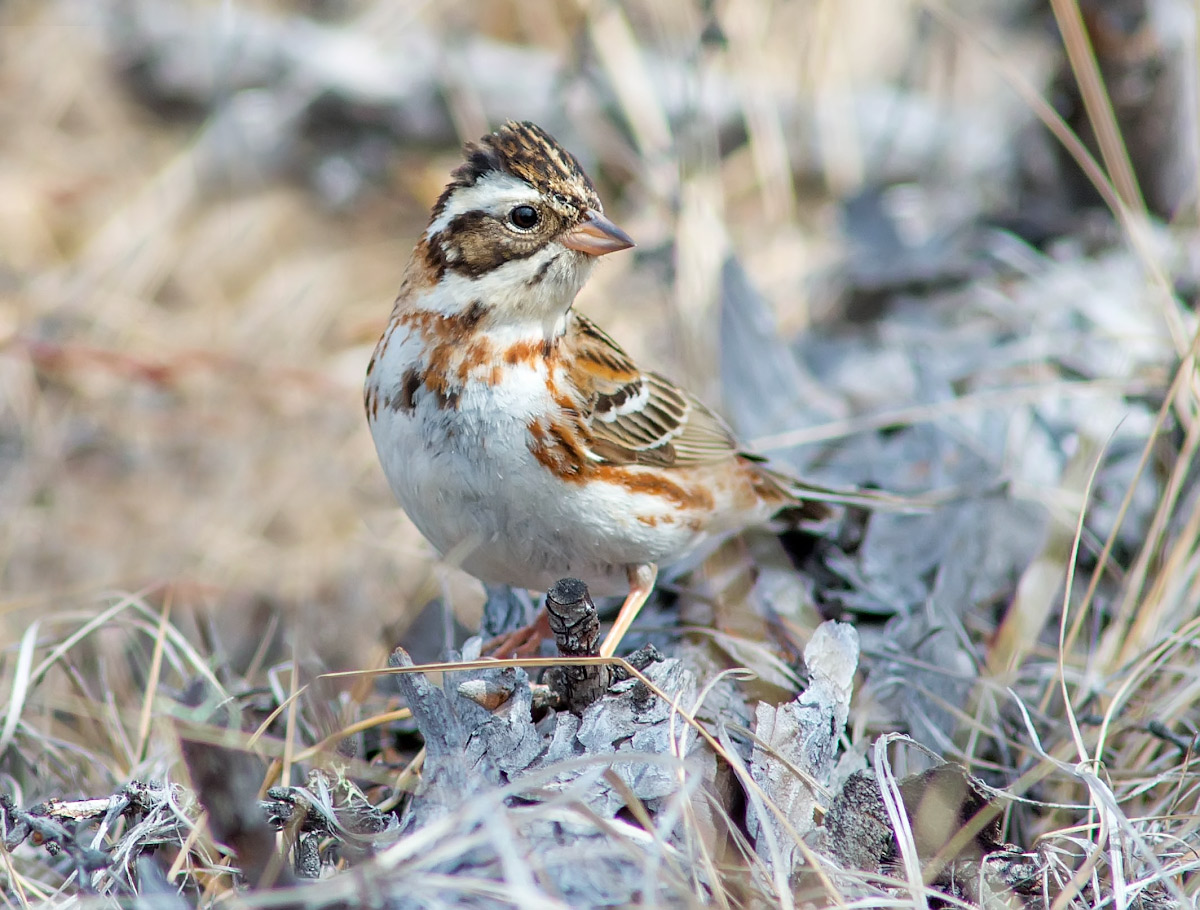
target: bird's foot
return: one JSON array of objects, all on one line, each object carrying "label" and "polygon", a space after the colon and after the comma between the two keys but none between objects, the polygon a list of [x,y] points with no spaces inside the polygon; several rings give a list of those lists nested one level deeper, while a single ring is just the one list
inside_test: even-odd
[{"label": "bird's foot", "polygon": [[483,655],[501,659],[538,657],[542,642],[552,637],[548,615],[543,607],[532,623],[508,633],[497,636],[485,643],[482,650]]}]

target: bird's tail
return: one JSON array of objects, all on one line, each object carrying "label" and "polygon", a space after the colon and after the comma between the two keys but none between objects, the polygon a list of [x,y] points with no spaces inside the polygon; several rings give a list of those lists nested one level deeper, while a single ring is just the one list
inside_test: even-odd
[{"label": "bird's tail", "polygon": [[858,507],[869,510],[905,513],[919,513],[928,511],[938,503],[934,499],[918,496],[912,497],[889,493],[884,491],[853,488],[838,488],[819,485],[791,478],[785,478],[791,482],[787,490],[793,497],[807,502]]},{"label": "bird's tail", "polygon": [[946,498],[934,495],[911,497],[888,493],[883,491],[852,488],[837,488],[803,481],[769,467],[757,458],[751,457],[756,478],[756,486],[760,495],[769,502],[777,502],[781,512],[786,512],[789,519],[809,522],[822,520],[830,515],[829,505],[851,506],[869,510],[905,513],[927,512]]}]

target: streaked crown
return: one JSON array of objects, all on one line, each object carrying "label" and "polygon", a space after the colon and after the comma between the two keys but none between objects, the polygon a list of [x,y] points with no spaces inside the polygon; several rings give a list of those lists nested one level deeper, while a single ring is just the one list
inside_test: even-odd
[{"label": "streaked crown", "polygon": [[548,197],[561,196],[576,208],[602,211],[602,206],[595,187],[575,156],[564,148],[540,126],[528,121],[519,122],[510,120],[494,132],[475,142],[468,142],[464,148],[465,163],[452,172],[452,181],[446,188],[434,209],[434,219],[443,210],[447,201],[458,189],[475,186],[482,178],[492,174],[506,174],[524,181]]}]

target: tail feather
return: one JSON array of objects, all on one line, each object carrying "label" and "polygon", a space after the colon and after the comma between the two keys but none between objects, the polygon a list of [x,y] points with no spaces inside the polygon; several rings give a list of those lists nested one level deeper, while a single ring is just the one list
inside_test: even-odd
[{"label": "tail feather", "polygon": [[937,503],[923,497],[907,497],[882,491],[847,488],[835,488],[813,484],[809,482],[792,479],[789,491],[793,496],[806,502],[825,503],[863,508],[868,510],[904,513],[916,513],[927,512]]},{"label": "tail feather", "polygon": [[911,495],[890,493],[886,491],[830,487],[799,480],[780,474],[778,478],[788,482],[788,491],[793,497],[810,502],[852,506],[874,511],[882,511],[905,514],[918,514],[931,512],[936,508],[1004,493],[1008,486],[1007,480],[1000,478],[975,486],[952,487]]},{"label": "tail feather", "polygon": [[778,501],[781,511],[786,510],[791,518],[810,521],[822,520],[830,515],[829,505],[851,506],[876,511],[907,513],[926,512],[945,498],[936,496],[908,497],[882,491],[831,487],[800,480],[770,467],[765,461],[753,456],[747,459],[754,470],[756,490],[766,501]]},{"label": "tail feather", "polygon": [[798,493],[799,482],[787,475],[769,468],[761,458],[743,455],[744,463],[750,467],[753,486],[760,499],[777,507],[779,512],[784,513],[789,524],[816,522],[828,518],[832,512],[827,505],[815,498],[807,498]]}]

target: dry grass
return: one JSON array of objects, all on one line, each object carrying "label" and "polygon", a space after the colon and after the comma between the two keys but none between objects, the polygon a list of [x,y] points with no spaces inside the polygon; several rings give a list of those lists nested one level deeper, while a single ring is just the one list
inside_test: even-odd
[{"label": "dry grass", "polygon": [[[482,596],[473,581],[442,567],[390,499],[360,413],[361,376],[412,242],[456,152],[453,147],[395,149],[381,180],[343,211],[323,206],[300,180],[272,178],[217,192],[198,178],[201,122],[150,113],[119,79],[97,13],[85,4],[13,0],[0,11],[0,601],[4,675],[0,786],[21,807],[43,798],[109,795],[130,780],[183,780],[179,741],[190,688],[203,679],[209,700],[231,699],[257,733],[232,740],[222,725],[186,722],[187,735],[252,751],[272,761],[264,791],[294,767],[336,769],[364,786],[413,786],[415,741],[378,748],[374,763],[337,756],[332,744],[397,721],[399,705],[363,681],[315,680],[319,671],[375,668],[427,601],[443,595],[460,621],[473,628]],[[630,349],[714,398],[718,268],[732,248],[770,301],[786,337],[836,314],[836,294],[814,279],[839,260],[835,205],[880,166],[871,128],[844,115],[855,92],[904,81],[958,109],[984,113],[961,145],[996,146],[1014,108],[1032,112],[1086,155],[1037,95],[1050,64],[1044,47],[937,3],[731,1],[715,4],[725,43],[696,43],[709,15],[703,2],[414,4],[346,0],[347,20],[387,41],[415,20],[450,43],[479,34],[547,51],[574,65],[583,40],[625,126],[572,113],[602,169],[609,206],[649,254],[605,264],[579,301]],[[1195,905],[1200,862],[1199,679],[1195,652],[1200,624],[1200,516],[1195,493],[1200,414],[1196,318],[1170,295],[1170,270],[1150,240],[1117,129],[1099,129],[1117,222],[1144,271],[1153,320],[1175,351],[1155,431],[1146,435],[1144,465],[1165,463],[1163,495],[1138,552],[1102,579],[1117,526],[1096,559],[1079,564],[1082,512],[1106,443],[1087,448],[1056,483],[1072,505],[1023,578],[1004,624],[979,616],[971,630],[983,665],[948,756],[1009,786],[1008,838],[1041,853],[1057,878],[1047,907],[1126,906],[1136,897]],[[501,799],[545,783],[528,779],[400,840],[375,859],[379,888],[402,880],[415,901],[453,903],[446,895],[560,907],[503,847],[515,826],[582,814],[566,797],[517,816]],[[883,906],[882,883],[850,874],[816,878],[793,896],[735,831],[723,856],[712,858],[688,791],[669,807],[709,865],[690,869],[654,826],[620,832],[631,862],[653,855],[665,894],[684,903]],[[717,125],[699,116],[675,132],[645,61],[656,54],[684,58],[700,79],[730,80],[749,141],[722,157]],[[214,904],[231,890],[230,864],[181,790],[162,811],[163,838],[187,842],[171,870],[189,883],[188,899]],[[79,903],[65,864],[27,845],[2,857],[3,898],[8,906]],[[1001,392],[936,408],[886,409],[883,396],[823,427],[779,427],[769,442],[782,446],[1024,399]],[[1073,0],[1053,2],[1090,111],[1105,124],[1106,105]],[[485,878],[442,879],[437,863],[485,843],[497,845],[512,892]],[[889,720],[867,705],[851,723],[851,746],[887,777]],[[452,120],[468,138],[487,127],[477,97],[446,75]],[[919,908],[929,898],[917,867],[899,870],[888,899]],[[222,7],[283,17],[304,4],[238,0]],[[345,875],[320,885],[322,900],[357,899],[356,883]],[[806,109],[820,136],[797,135],[791,105]],[[742,760],[713,742],[755,800]],[[1178,446],[1162,463],[1160,428],[1177,429]],[[674,270],[656,252],[675,239]],[[945,166],[971,172],[962,149]]]}]

